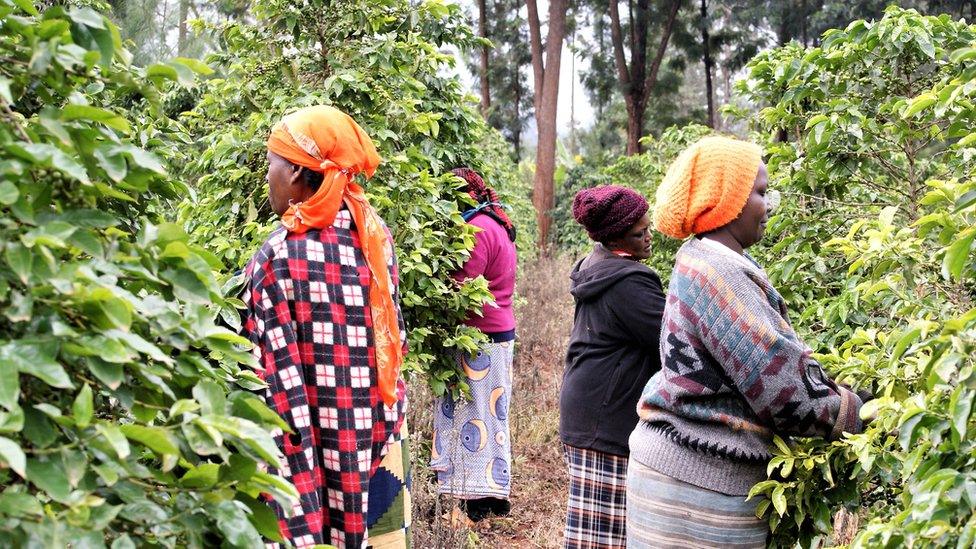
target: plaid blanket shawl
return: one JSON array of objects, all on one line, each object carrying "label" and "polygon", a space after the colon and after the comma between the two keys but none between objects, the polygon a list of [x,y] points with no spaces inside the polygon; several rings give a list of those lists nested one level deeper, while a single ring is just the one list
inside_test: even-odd
[{"label": "plaid blanket shawl", "polygon": [[[331,227],[293,235],[280,228],[271,235],[245,269],[248,280],[244,332],[254,344],[262,369],[259,373],[268,384],[265,401],[286,420],[295,433],[275,432],[275,440],[287,459],[277,473],[291,480],[301,498],[289,518],[279,503],[272,501],[282,535],[298,547],[329,543],[343,549],[365,547],[369,482],[405,418],[405,385],[398,380],[398,401],[393,408],[384,405],[378,387],[368,295],[369,273],[349,211],[342,210]],[[394,259],[389,266],[396,289],[399,283]],[[399,310],[402,339],[405,334]]]}]

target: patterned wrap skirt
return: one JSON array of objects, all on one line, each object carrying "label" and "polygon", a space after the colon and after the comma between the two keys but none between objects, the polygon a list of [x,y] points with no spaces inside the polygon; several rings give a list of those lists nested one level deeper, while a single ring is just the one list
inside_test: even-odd
[{"label": "patterned wrap skirt", "polygon": [[411,547],[410,533],[411,513],[411,496],[410,491],[412,478],[406,421],[404,421],[397,440],[393,443],[370,480],[368,495],[367,528],[368,538],[368,546],[374,549],[407,549]]},{"label": "patterned wrap skirt", "polygon": [[566,523],[564,533],[564,547],[573,549],[624,548],[626,544],[626,510],[628,458],[599,451],[564,445],[564,455],[570,479]]},{"label": "patterned wrap skirt", "polygon": [[473,399],[455,401],[446,396],[435,400],[433,441],[430,466],[437,474],[439,493],[452,495],[461,499],[474,499],[488,497],[509,499],[511,485],[511,447],[509,423],[509,409],[512,387],[512,368],[514,356],[514,340],[483,343],[481,350],[473,355],[457,353],[458,365],[466,374]]},{"label": "patterned wrap skirt", "polygon": [[628,503],[627,518],[629,523],[627,540],[629,548],[716,548],[731,549],[764,548],[769,532],[768,524],[754,515],[759,499],[745,500],[745,496],[731,496],[689,484],[662,474],[636,461],[632,461],[627,480]]}]

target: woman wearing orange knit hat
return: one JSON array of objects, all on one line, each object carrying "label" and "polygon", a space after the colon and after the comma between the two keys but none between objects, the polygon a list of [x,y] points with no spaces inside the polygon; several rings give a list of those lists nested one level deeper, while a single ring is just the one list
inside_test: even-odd
[{"label": "woman wearing orange knit hat", "polygon": [[281,217],[281,223],[248,264],[245,328],[260,364],[259,374],[266,382],[265,400],[290,426],[290,433],[277,432],[274,437],[285,458],[276,472],[294,483],[301,500],[286,511],[279,502],[271,501],[283,537],[299,548],[325,544],[341,547],[406,547],[410,514],[406,469],[405,387],[400,374],[405,333],[398,303],[397,274],[391,236],[355,181],[356,175],[372,176],[380,160],[371,140],[352,118],[332,107],[315,105],[290,114],[274,127],[267,142],[269,199],[274,212]]},{"label": "woman wearing orange knit hat", "polygon": [[640,421],[630,437],[631,464],[627,478],[628,547],[764,547],[769,527],[755,516],[757,500],[745,501],[752,485],[765,479],[774,434],[839,438],[844,432],[857,433],[862,429],[859,413],[863,398],[829,378],[791,327],[783,298],[771,285],[766,272],[744,251],[761,240],[768,216],[766,168],[757,145],[725,137],[706,137],[685,150],[669,169],[658,190],[653,216],[656,230],[674,238],[689,238],[678,252],[663,315],[661,341],[662,369],[646,385],[637,408]]}]

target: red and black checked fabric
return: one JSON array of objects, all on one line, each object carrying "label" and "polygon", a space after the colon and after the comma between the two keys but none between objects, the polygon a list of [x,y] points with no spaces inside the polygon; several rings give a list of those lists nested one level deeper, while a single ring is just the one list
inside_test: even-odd
[{"label": "red and black checked fabric", "polygon": [[[340,211],[332,227],[293,235],[280,228],[272,234],[248,265],[247,311],[244,330],[253,343],[262,368],[259,373],[267,383],[266,402],[288,422],[294,434],[275,433],[275,440],[287,460],[277,473],[289,479],[301,494],[289,518],[278,502],[272,501],[282,535],[299,548],[319,544],[331,544],[341,548],[358,548],[366,546],[366,518],[369,481],[405,418],[405,387],[401,379],[398,384],[398,401],[394,409],[385,406],[378,390],[368,292],[370,275],[349,211]],[[395,260],[389,264],[395,289],[399,286]],[[401,316],[401,335],[406,338]]]},{"label": "red and black checked fabric", "polygon": [[582,549],[622,549],[626,547],[626,486],[628,458],[595,450],[581,448],[563,444],[564,458],[567,465],[570,480],[566,522],[563,548]]}]

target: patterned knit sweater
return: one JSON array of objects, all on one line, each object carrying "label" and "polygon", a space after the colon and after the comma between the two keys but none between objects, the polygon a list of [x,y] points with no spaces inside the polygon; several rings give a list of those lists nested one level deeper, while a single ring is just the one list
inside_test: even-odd
[{"label": "patterned knit sweater", "polygon": [[784,300],[771,285],[765,273],[754,261],[714,242],[692,238],[678,252],[662,321],[661,346],[662,370],[647,383],[638,406],[639,422],[630,439],[631,457],[663,474],[694,485],[732,495],[745,495],[756,482],[765,479],[773,434],[839,438],[842,432],[860,433],[859,410],[862,402],[854,393],[832,381],[810,355],[812,351],[797,337],[788,320]]}]

